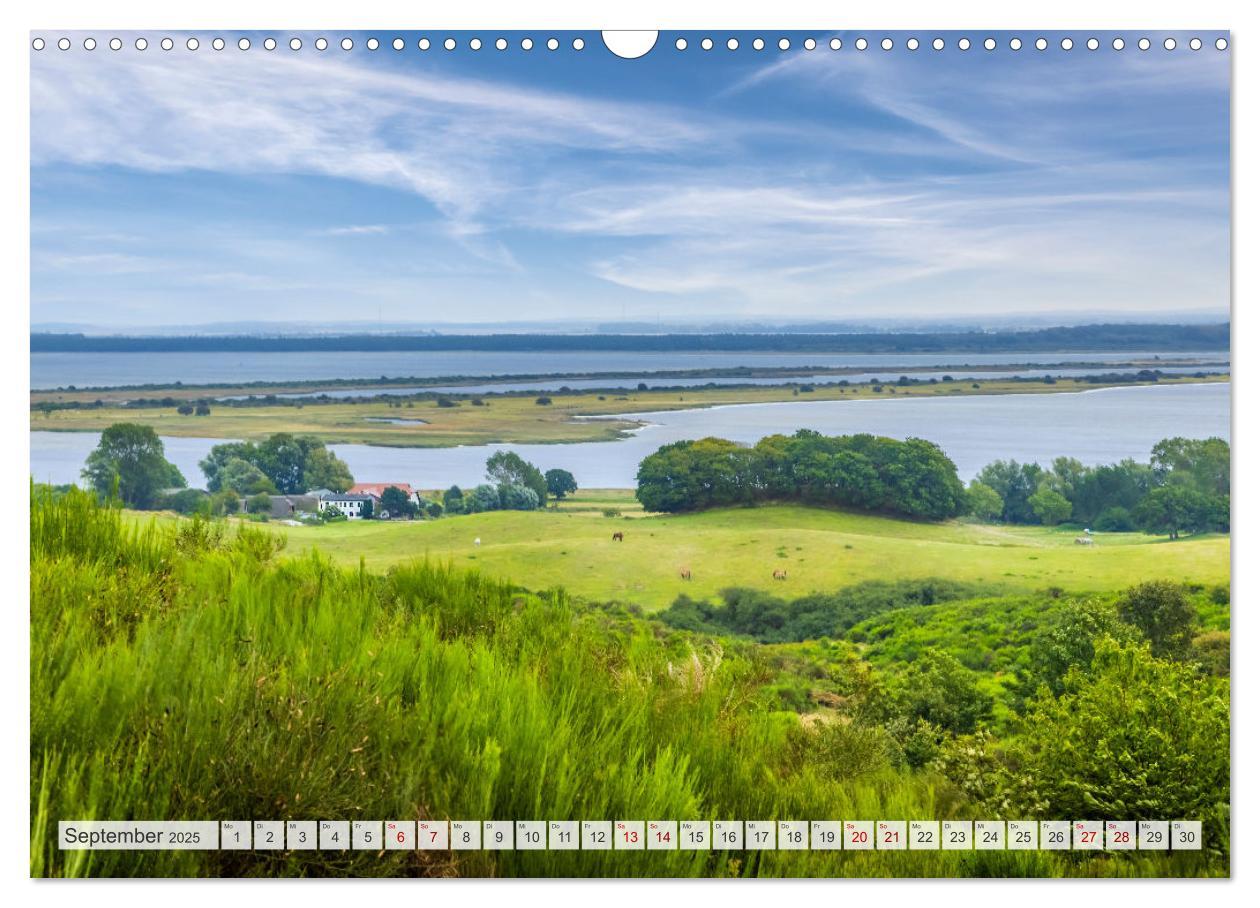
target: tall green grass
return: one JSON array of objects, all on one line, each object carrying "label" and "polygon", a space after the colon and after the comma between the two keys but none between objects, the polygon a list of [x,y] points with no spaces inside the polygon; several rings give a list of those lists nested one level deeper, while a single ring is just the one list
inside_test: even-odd
[{"label": "tall green grass", "polygon": [[37,876],[518,875],[728,876],[1179,875],[1222,871],[1197,856],[1081,856],[1032,853],[412,852],[61,852],[56,845],[58,819],[703,819],[924,818],[968,815],[968,805],[939,790],[933,777],[887,769],[840,783],[794,761],[788,740],[798,718],[775,709],[767,684],[772,673],[754,651],[723,652],[627,614],[584,609],[559,592],[536,596],[474,574],[423,561],[381,574],[337,567],[316,555],[281,559],[268,537],[190,521],[170,530],[127,526],[85,493],[35,494],[31,512],[31,874]]}]

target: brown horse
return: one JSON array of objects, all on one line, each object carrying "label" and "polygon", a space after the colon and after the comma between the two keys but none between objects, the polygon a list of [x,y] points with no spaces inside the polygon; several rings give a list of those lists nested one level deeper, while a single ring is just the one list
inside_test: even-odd
[{"label": "brown horse", "polygon": [[624,533],[620,531],[612,533],[612,541],[616,542],[620,542],[624,541]]},{"label": "brown horse", "polygon": [[691,571],[689,567],[684,567],[680,569],[679,574],[681,579],[689,581],[692,579],[692,575]]},{"label": "brown horse", "polygon": [[786,569],[775,569],[773,572],[773,580],[781,580],[785,581],[788,575]]}]

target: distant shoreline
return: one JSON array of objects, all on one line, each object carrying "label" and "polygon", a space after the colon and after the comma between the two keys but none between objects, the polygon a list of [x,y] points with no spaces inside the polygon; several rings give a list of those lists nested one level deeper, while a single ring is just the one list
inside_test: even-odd
[{"label": "distant shoreline", "polygon": [[1073,352],[1208,350],[1229,350],[1231,329],[1227,322],[1212,324],[1102,324],[1017,331],[961,332],[814,334],[767,333],[663,334],[407,334],[271,335],[100,336],[69,333],[35,333],[30,336],[31,353],[355,352],[414,352],[463,351],[514,352],[720,352],[763,353],[926,353]]}]

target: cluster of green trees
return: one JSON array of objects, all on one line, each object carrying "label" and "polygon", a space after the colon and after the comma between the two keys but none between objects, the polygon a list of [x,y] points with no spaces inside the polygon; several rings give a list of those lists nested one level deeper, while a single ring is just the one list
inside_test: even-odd
[{"label": "cluster of green trees", "polygon": [[348,466],[327,449],[323,442],[311,436],[298,436],[288,433],[276,433],[260,443],[235,442],[216,445],[199,465],[207,478],[207,489],[212,492],[230,489],[242,496],[259,494],[298,494],[315,489],[345,491],[355,482]]},{"label": "cluster of green trees", "polygon": [[1055,525],[1069,521],[1101,531],[1143,531],[1177,538],[1182,534],[1207,531],[1227,532],[1230,524],[1230,446],[1222,438],[1194,439],[1176,437],[1162,440],[1153,447],[1149,463],[1143,464],[1130,459],[1114,464],[1088,468],[1073,457],[1057,457],[1048,470],[1038,464],[999,460],[983,468],[967,489],[968,511],[978,517],[1015,523]]},{"label": "cluster of green trees", "polygon": [[719,438],[677,442],[664,446],[641,462],[637,476],[636,498],[650,511],[676,512],[770,501],[796,501],[808,504],[849,507],[939,520],[964,513],[968,499],[953,462],[935,444],[915,437],[902,441],[872,435],[826,436],[812,430],[801,430],[790,436],[768,435],[751,448]]},{"label": "cluster of green trees", "polygon": [[552,469],[544,472],[512,451],[499,451],[486,460],[486,476],[489,481],[466,491],[454,484],[444,493],[442,504],[447,514],[468,514],[497,510],[533,510],[545,506],[549,495],[558,500],[576,491],[578,486],[571,472],[560,469]]}]

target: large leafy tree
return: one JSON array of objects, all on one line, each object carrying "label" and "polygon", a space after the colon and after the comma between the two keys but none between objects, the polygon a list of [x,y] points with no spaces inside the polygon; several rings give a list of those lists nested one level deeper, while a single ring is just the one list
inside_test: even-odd
[{"label": "large leafy tree", "polygon": [[390,486],[383,490],[381,497],[381,510],[388,512],[391,518],[404,517],[410,517],[415,515],[417,507],[412,499],[404,490],[394,486]]},{"label": "large leafy tree", "polygon": [[128,506],[141,509],[154,507],[162,489],[186,487],[186,480],[175,466],[165,459],[163,443],[152,427],[118,422],[104,431],[96,449],[89,454],[82,475],[98,493],[104,496],[111,494],[117,482],[117,496]]},{"label": "large leafy tree", "polygon": [[350,488],[354,481],[348,465],[325,447],[320,445],[308,449],[303,469],[302,490],[321,489],[343,492]]},{"label": "large leafy tree", "polygon": [[261,443],[237,442],[215,445],[200,465],[207,478],[208,487],[211,492],[226,488],[233,488],[245,495],[245,490],[237,487],[240,467],[228,468],[237,459],[251,465],[263,474],[270,483],[268,490],[286,494],[294,494],[317,488],[346,491],[354,482],[347,465],[333,454],[316,438],[277,432]]},{"label": "large leafy tree", "polygon": [[567,495],[577,491],[578,487],[573,474],[569,471],[557,468],[546,471],[545,476],[548,492],[557,499],[562,499]]},{"label": "large leafy tree", "polygon": [[498,451],[486,460],[486,476],[498,486],[518,485],[531,489],[537,497],[538,501],[545,501],[547,493],[547,482],[542,472],[535,466],[511,451]]},{"label": "large leafy tree", "polygon": [[1037,490],[1044,476],[1042,468],[1036,464],[1021,464],[1014,460],[994,462],[983,468],[976,477],[982,483],[994,489],[1003,499],[1002,519],[1009,523],[1036,523],[1036,517],[1028,500]]},{"label": "large leafy tree", "polygon": [[1204,528],[1210,520],[1212,499],[1188,485],[1168,485],[1154,489],[1145,496],[1133,510],[1132,516],[1142,531],[1153,534],[1165,534],[1175,540],[1183,534],[1196,532]]},{"label": "large leafy tree", "polygon": [[1160,441],[1152,449],[1151,466],[1159,484],[1189,486],[1208,496],[1226,495],[1230,494],[1230,445],[1222,438],[1193,439],[1175,437]]},{"label": "large leafy tree", "polygon": [[1072,515],[1072,504],[1064,495],[1047,486],[1040,489],[1028,498],[1028,504],[1040,522],[1045,525],[1052,526],[1062,523]]},{"label": "large leafy tree", "polygon": [[256,465],[238,457],[233,457],[223,464],[216,475],[217,488],[223,490],[231,490],[244,497],[261,493],[274,493],[276,489],[274,484]]}]

